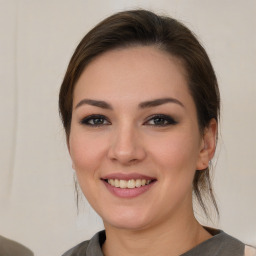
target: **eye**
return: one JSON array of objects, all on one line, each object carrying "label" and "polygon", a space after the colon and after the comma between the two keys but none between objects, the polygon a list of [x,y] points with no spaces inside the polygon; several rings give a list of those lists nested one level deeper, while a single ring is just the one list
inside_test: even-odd
[{"label": "eye", "polygon": [[177,121],[176,121],[170,116],[162,114],[156,114],[158,115],[151,116],[145,123],[146,125],[157,126],[166,126],[173,125],[177,124]]},{"label": "eye", "polygon": [[79,122],[83,125],[92,126],[96,127],[106,125],[110,125],[110,123],[105,116],[101,115],[91,115],[89,116],[84,118]]}]

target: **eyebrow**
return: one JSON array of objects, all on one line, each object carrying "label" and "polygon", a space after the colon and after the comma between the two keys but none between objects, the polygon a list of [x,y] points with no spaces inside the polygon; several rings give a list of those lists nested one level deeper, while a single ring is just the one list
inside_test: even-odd
[{"label": "eyebrow", "polygon": [[77,108],[85,104],[95,106],[100,108],[112,110],[113,109],[111,105],[104,101],[96,100],[88,99],[84,99],[82,100],[77,104],[75,108]]},{"label": "eyebrow", "polygon": [[[174,98],[159,98],[161,99],[156,99],[148,101],[142,102],[138,105],[140,109],[141,108],[144,109],[144,108],[148,108],[157,106],[168,103],[174,103],[184,107],[184,105],[178,100]],[[104,101],[98,100],[87,99],[83,99],[74,107],[77,108],[85,104],[98,107],[104,109],[113,110],[112,106],[108,103]]]},{"label": "eyebrow", "polygon": [[139,104],[139,107],[142,108],[154,107],[157,106],[168,103],[174,103],[179,105],[183,107],[185,106],[178,100],[174,98],[159,98],[161,99],[157,99],[143,102]]}]

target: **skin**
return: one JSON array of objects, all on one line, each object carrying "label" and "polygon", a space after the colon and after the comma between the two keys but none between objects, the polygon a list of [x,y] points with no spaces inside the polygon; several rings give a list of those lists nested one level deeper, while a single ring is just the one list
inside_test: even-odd
[{"label": "skin", "polygon": [[[139,46],[109,51],[98,57],[88,65],[77,82],[74,92],[71,128],[68,146],[74,169],[77,175],[78,181],[85,196],[91,205],[102,218],[106,231],[107,239],[103,246],[104,255],[180,255],[205,240],[212,236],[195,220],[192,205],[192,183],[195,170],[202,170],[207,167],[215,151],[215,141],[217,126],[215,120],[211,121],[202,135],[199,131],[196,108],[193,99],[188,90],[185,71],[180,61],[153,46]],[[134,173],[153,177],[157,180],[145,193],[133,198],[121,198],[114,195],[106,188],[102,177],[115,173],[129,174]],[[169,97],[175,100],[155,106],[140,108],[141,103]],[[95,119],[89,121],[91,125],[80,122],[92,114],[103,115],[98,126],[94,125]],[[110,105],[110,109],[103,108],[102,104],[95,107],[83,99],[103,101]],[[151,116],[161,114],[171,117],[175,122],[159,118],[161,125]]]}]

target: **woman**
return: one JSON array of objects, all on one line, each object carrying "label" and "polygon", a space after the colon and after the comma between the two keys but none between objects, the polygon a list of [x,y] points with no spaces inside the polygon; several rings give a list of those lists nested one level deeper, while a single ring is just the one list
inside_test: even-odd
[{"label": "woman", "polygon": [[241,242],[221,231],[201,226],[196,219],[193,212],[192,196],[195,195],[207,216],[208,213],[203,198],[208,196],[218,212],[212,189],[208,166],[215,152],[220,101],[216,77],[209,59],[205,51],[192,33],[178,21],[167,17],[161,17],[151,12],[143,10],[136,10],[118,13],[101,22],[84,37],[78,46],[70,62],[60,91],[59,108],[66,134],[68,148],[80,187],[90,204],[103,219],[105,230],[96,234],[90,241],[86,241],[69,250],[65,255],[109,256],[120,255],[225,255],[240,256],[250,249]]}]

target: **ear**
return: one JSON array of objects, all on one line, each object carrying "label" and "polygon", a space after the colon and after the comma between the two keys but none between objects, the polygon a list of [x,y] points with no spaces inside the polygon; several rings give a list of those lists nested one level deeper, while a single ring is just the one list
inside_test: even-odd
[{"label": "ear", "polygon": [[208,126],[205,129],[202,138],[199,155],[197,163],[197,170],[203,170],[207,168],[210,160],[213,158],[215,152],[216,146],[216,137],[218,128],[217,126],[217,122],[215,119],[211,119]]}]

